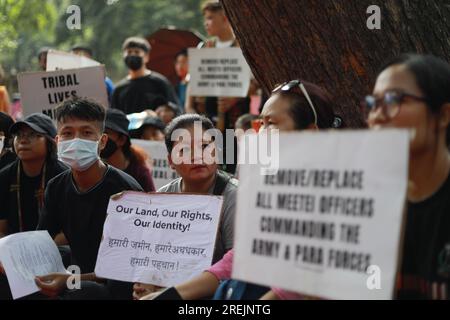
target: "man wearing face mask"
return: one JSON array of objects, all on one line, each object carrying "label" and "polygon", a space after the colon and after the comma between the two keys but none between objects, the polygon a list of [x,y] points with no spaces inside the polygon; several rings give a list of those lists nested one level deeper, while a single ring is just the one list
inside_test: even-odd
[{"label": "man wearing face mask", "polygon": [[151,47],[147,40],[137,37],[132,37],[125,40],[122,49],[123,49],[124,61],[128,68],[128,76],[119,83],[113,93],[112,100],[112,108],[120,109],[126,114],[141,112],[147,109],[155,110],[158,106],[156,102],[161,100],[161,98],[179,105],[174,89],[166,77],[156,72],[147,69],[146,65],[149,61],[149,55]]},{"label": "man wearing face mask", "polygon": [[109,164],[125,172],[137,180],[145,192],[152,192],[156,191],[151,172],[146,163],[148,157],[145,151],[134,145],[132,145],[128,131],[129,121],[124,113],[119,110],[113,109],[108,109],[106,113],[105,132],[108,136],[108,140],[106,146],[101,153],[101,157]]},{"label": "man wearing face mask", "polygon": [[60,296],[64,291],[63,298],[72,299],[88,298],[92,295],[96,298],[127,298],[131,296],[132,287],[123,283],[107,280],[105,285],[99,285],[95,282],[105,281],[96,277],[94,273],[97,255],[103,232],[103,226],[110,196],[126,190],[143,191],[141,187],[136,180],[127,174],[101,161],[99,155],[106,145],[108,137],[104,132],[105,111],[103,107],[89,100],[73,99],[64,102],[57,110],[57,143],[59,159],[71,167],[71,170],[67,171],[51,180],[46,188],[44,200],[44,207],[39,221],[38,230],[47,230],[53,238],[61,229],[71,248],[72,264],[81,267],[81,281],[92,281],[87,283],[81,282],[82,290],[68,291],[66,286],[67,274],[51,274],[36,278],[36,283],[41,289],[41,293],[48,296]]}]

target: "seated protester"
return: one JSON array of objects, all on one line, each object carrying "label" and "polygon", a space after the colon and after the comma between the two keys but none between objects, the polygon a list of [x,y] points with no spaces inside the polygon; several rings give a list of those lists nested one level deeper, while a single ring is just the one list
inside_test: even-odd
[{"label": "seated protester", "polygon": [[130,134],[132,138],[153,141],[164,141],[165,137],[164,134],[165,126],[163,122],[158,117],[152,116],[148,116],[150,117],[145,118],[141,125],[136,129],[131,131]]},{"label": "seated protester", "polygon": [[57,159],[56,145],[54,139],[56,134],[56,130],[51,119],[47,115],[35,113],[16,123],[11,127],[10,132],[14,139],[14,149],[17,155],[18,159],[4,168],[0,172],[0,237],[14,233],[35,230],[38,224],[39,215],[43,205],[44,190],[49,180],[69,168]]},{"label": "seated protester", "polygon": [[81,270],[81,280],[92,280],[93,282],[81,282],[81,290],[67,291],[66,282],[69,275],[56,273],[36,278],[36,284],[41,288],[41,292],[48,296],[62,295],[62,299],[115,298],[121,298],[130,297],[132,293],[132,284],[128,287],[124,283],[125,294],[121,293],[121,284],[111,281],[107,281],[107,286],[97,284],[93,281],[103,281],[95,276],[94,271],[110,196],[128,190],[143,191],[136,180],[124,172],[102,162],[99,158],[100,151],[104,149],[108,138],[103,132],[104,128],[105,111],[103,107],[92,101],[81,99],[73,99],[63,102],[56,112],[58,134],[56,138],[59,158],[70,166],[71,170],[67,171],[51,180],[47,186],[45,194],[44,205],[38,228],[40,230],[46,230],[54,237],[61,229],[71,248],[72,264],[79,266]]},{"label": "seated protester", "polygon": [[124,113],[116,109],[108,109],[106,113],[105,128],[105,132],[108,136],[107,144],[100,154],[102,159],[103,159],[109,164],[125,172],[137,180],[145,192],[152,192],[156,191],[151,172],[146,163],[148,157],[144,150],[132,145],[128,131],[129,121]]},{"label": "seated protester", "polygon": [[450,155],[447,147],[450,135],[450,65],[445,61],[430,55],[405,55],[399,57],[386,65],[378,76],[371,96],[366,97],[365,103],[369,110],[368,122],[370,129],[387,128],[411,128],[415,132],[410,142],[409,161],[409,186],[407,194],[407,214],[404,234],[402,263],[396,289],[397,299],[449,299],[450,295],[450,248]]},{"label": "seated protester", "polygon": [[16,160],[16,155],[11,149],[11,136],[9,132],[10,128],[14,124],[14,120],[6,113],[0,112],[0,170],[9,164]]},{"label": "seated protester", "polygon": [[[220,194],[224,195],[223,209],[215,246],[212,263],[221,260],[225,253],[233,247],[233,228],[236,202],[237,184],[237,180],[218,170],[217,163],[207,164],[215,161],[205,161],[206,159],[199,159],[196,154],[202,154],[205,147],[209,146],[212,142],[213,137],[203,133],[208,130],[214,130],[212,122],[205,117],[194,114],[188,114],[175,118],[166,129],[166,135],[165,140],[168,152],[168,160],[172,168],[174,168],[180,177],[167,185],[159,189],[158,192],[184,193],[213,194]],[[189,133],[192,141],[187,143],[180,151],[184,153],[186,149],[191,149],[190,154],[189,163],[185,163],[177,164],[183,155],[172,152],[177,145],[184,142],[173,141],[173,133],[178,129],[186,129]],[[134,285],[140,296],[155,289],[153,286],[149,286],[138,284]],[[194,124],[200,122],[203,132],[197,133],[200,137],[204,136],[202,141],[194,140]],[[199,148],[199,152],[194,152],[194,148]]]},{"label": "seated protester", "polygon": [[179,109],[177,105],[171,102],[166,102],[168,103],[163,104],[156,108],[156,113],[157,115],[162,121],[165,125],[168,125],[173,119],[179,115]]},{"label": "seated protester", "polygon": [[[334,115],[333,108],[333,100],[327,91],[313,84],[297,80],[293,80],[275,88],[270,98],[265,104],[264,108],[261,114],[263,128],[267,130],[277,129],[281,131],[314,130],[334,128],[342,125],[342,120]],[[158,298],[161,292],[152,293],[141,298],[145,300],[156,299],[172,299],[176,298],[180,299],[189,300],[201,299],[213,295],[215,291],[219,288],[220,282],[231,278],[234,250],[230,250],[222,259],[200,275],[184,283],[169,289]],[[262,286],[250,285],[246,298],[255,299],[253,291],[260,294],[263,290]],[[134,294],[135,298],[140,298],[145,293],[135,287]],[[270,289],[266,287],[266,292]]]},{"label": "seated protester", "polygon": [[[33,114],[16,123],[9,129],[14,139],[14,146],[18,159],[0,170],[0,238],[13,233],[36,230],[38,223],[40,212],[43,206],[44,190],[49,180],[69,168],[57,160],[54,138],[56,134],[56,130],[50,118],[43,114]],[[12,298],[6,277],[0,273],[0,300]]]}]

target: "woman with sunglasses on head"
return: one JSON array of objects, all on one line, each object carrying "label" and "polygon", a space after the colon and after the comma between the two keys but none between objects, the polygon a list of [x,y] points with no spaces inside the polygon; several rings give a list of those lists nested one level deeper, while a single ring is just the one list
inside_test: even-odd
[{"label": "woman with sunglasses on head", "polygon": [[448,148],[450,113],[450,65],[442,60],[430,55],[404,55],[387,64],[377,78],[372,96],[366,96],[365,103],[369,110],[368,123],[370,128],[412,128],[412,136],[410,144],[409,173],[409,186],[407,194],[407,213],[400,274],[397,279],[397,299],[449,299],[450,271],[450,156]]},{"label": "woman with sunglasses on head", "polygon": [[[265,104],[261,114],[263,131],[277,129],[281,131],[312,130],[325,129],[342,127],[342,120],[334,115],[332,98],[325,90],[313,84],[298,80],[293,80],[276,87],[273,91],[271,97]],[[143,287],[135,287],[133,295],[135,299],[149,300],[154,298],[161,299],[179,299],[188,300],[201,299],[212,296],[219,287],[221,281],[230,279],[231,275],[234,252],[231,248],[224,257],[205,272],[193,279],[162,292],[153,293],[143,296],[147,293]],[[274,298],[278,296],[291,298],[300,296],[274,287],[267,297]],[[246,299],[257,299],[267,292],[268,288],[258,287],[252,287],[255,292],[247,294]],[[219,299],[225,295],[217,292],[215,298]],[[222,287],[220,291],[226,293],[228,289]]]}]

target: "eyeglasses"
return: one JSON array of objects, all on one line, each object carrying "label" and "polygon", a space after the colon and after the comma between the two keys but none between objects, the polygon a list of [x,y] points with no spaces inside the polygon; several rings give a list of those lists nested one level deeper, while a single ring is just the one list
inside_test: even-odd
[{"label": "eyeglasses", "polygon": [[302,82],[299,80],[293,80],[286,82],[276,87],[272,92],[273,93],[277,92],[278,91],[288,92],[295,88],[299,88],[302,93],[306,99],[314,115],[314,123],[317,127],[318,118],[316,110],[308,93]]},{"label": "eyeglasses", "polygon": [[12,135],[14,139],[20,139],[20,140],[25,138],[28,140],[33,141],[43,137],[45,136],[41,134],[33,131],[26,133],[22,132],[18,132]]},{"label": "eyeglasses", "polygon": [[381,108],[382,113],[386,118],[391,119],[397,116],[403,103],[406,99],[410,99],[418,101],[427,102],[426,98],[410,94],[405,93],[398,91],[387,91],[383,96],[378,98],[372,95],[366,96],[362,102],[362,106],[368,109],[370,113],[375,111]]}]

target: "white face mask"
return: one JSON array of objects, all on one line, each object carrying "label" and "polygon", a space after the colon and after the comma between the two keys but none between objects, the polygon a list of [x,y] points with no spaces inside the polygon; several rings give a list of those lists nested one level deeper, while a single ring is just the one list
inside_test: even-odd
[{"label": "white face mask", "polygon": [[58,148],[58,156],[59,160],[70,166],[73,169],[77,171],[84,171],[88,169],[99,159],[98,152],[98,141],[93,141],[76,138],[75,139],[64,141],[59,141],[57,146]]},{"label": "white face mask", "polygon": [[4,144],[4,141],[5,137],[3,136],[1,136],[0,139],[0,154],[3,150]]}]

